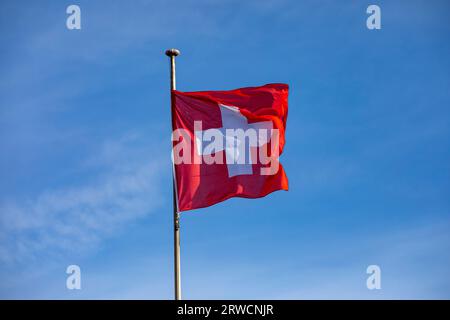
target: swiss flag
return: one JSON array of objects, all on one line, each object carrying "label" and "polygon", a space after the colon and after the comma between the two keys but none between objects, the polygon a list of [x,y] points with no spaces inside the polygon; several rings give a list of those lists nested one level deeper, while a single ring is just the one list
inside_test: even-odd
[{"label": "swiss flag", "polygon": [[[176,193],[179,212],[209,206],[232,197],[259,198],[277,190],[288,190],[288,179],[278,159],[284,147],[286,123],[288,111],[288,84],[268,84],[263,86],[243,88],[227,91],[184,92],[173,90],[172,96],[173,155]],[[242,136],[243,131],[248,136]]]}]

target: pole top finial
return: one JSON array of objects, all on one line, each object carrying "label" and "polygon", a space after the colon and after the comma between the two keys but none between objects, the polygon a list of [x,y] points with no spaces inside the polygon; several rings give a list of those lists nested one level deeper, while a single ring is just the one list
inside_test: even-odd
[{"label": "pole top finial", "polygon": [[165,54],[170,57],[174,56],[175,57],[179,55],[180,55],[180,51],[178,49],[172,48],[173,49],[169,49],[165,51]]}]

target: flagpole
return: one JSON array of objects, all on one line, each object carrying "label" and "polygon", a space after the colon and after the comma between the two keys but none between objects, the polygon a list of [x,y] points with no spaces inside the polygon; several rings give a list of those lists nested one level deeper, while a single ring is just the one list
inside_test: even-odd
[{"label": "flagpole", "polygon": [[[173,194],[173,212],[174,234],[174,292],[175,300],[181,300],[181,284],[180,261],[180,216],[178,210],[177,193],[175,179],[175,169],[173,166],[173,180],[172,184]],[[169,49],[164,52],[170,58],[171,74],[171,91],[176,89],[175,57],[179,55],[180,51],[176,49]],[[171,103],[173,103],[173,97],[171,93]]]}]

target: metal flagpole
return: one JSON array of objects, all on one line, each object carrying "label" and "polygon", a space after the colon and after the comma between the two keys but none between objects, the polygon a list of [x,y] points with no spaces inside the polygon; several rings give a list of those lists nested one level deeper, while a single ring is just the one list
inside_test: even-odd
[{"label": "metal flagpole", "polygon": [[[176,190],[175,172],[174,163],[173,166],[173,211],[174,233],[174,282],[175,300],[181,300],[181,284],[180,261],[180,223],[179,225],[180,216],[178,210],[178,206]],[[171,91],[176,89],[175,57],[179,55],[180,51],[176,49],[169,49],[164,53],[170,57],[171,69]],[[173,103],[173,97],[171,92],[171,103]]]}]

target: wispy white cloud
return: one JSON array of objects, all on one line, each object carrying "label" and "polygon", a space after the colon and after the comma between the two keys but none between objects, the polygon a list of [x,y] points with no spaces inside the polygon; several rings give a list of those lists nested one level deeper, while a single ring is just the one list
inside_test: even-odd
[{"label": "wispy white cloud", "polygon": [[10,201],[0,204],[0,262],[12,264],[44,255],[56,256],[93,249],[104,239],[111,236],[128,222],[144,217],[161,205],[163,198],[160,193],[160,180],[163,161],[148,152],[152,149],[147,145],[140,144],[142,138],[136,134],[128,134],[114,141],[105,141],[95,156],[84,165],[99,167],[99,176],[91,182],[76,186],[68,185],[56,190],[45,191],[26,201]]}]

